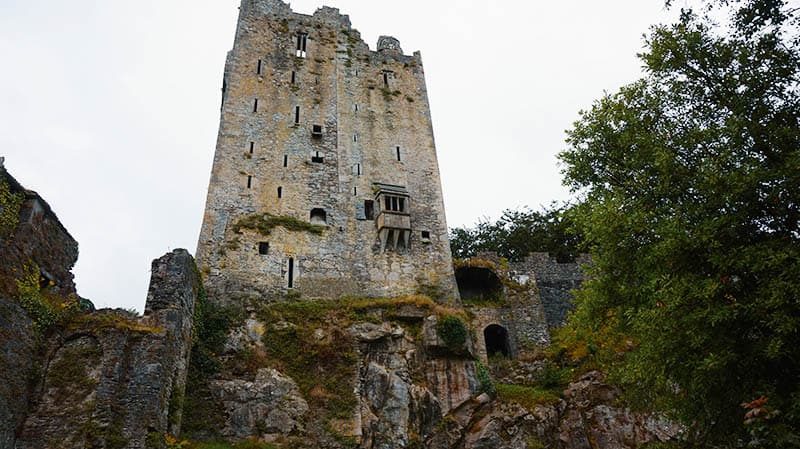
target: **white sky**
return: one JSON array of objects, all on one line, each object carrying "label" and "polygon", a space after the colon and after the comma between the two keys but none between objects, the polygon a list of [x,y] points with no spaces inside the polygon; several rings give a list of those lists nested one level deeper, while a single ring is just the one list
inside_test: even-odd
[{"label": "white sky", "polygon": [[[226,51],[232,47],[239,0],[0,0],[0,156],[6,156],[6,168],[26,187],[37,191],[48,201],[81,247],[75,271],[78,291],[100,307],[144,308],[151,260],[178,246],[195,251],[217,133],[221,82]],[[634,57],[643,47],[642,37],[650,25],[670,20],[662,0],[460,1],[420,1],[305,0],[291,2],[295,11],[310,14],[324,3],[341,9],[373,50],[379,34],[397,36],[407,55],[418,49],[423,55],[449,226],[473,225],[480,217],[497,218],[503,209],[542,205],[568,198],[555,156],[564,146],[564,130],[605,91],[611,92],[641,76],[640,62]]]}]

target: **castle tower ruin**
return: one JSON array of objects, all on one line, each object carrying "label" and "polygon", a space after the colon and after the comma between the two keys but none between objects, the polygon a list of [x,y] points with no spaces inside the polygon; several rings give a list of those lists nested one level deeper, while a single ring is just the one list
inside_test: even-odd
[{"label": "castle tower ruin", "polygon": [[197,254],[211,296],[222,301],[248,296],[300,294],[304,298],[332,298],[346,296],[394,296],[422,291],[457,298],[430,113],[420,52],[405,56],[396,38],[381,36],[373,52],[337,8],[322,7],[312,15],[296,14],[281,0],[242,0],[233,49],[228,53],[223,81],[221,120]]}]

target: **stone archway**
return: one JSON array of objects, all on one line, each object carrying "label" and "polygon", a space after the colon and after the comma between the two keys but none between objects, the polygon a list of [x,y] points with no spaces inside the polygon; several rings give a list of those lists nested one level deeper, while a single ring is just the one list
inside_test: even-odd
[{"label": "stone archway", "polygon": [[490,358],[496,355],[502,355],[507,358],[511,358],[511,350],[508,332],[504,327],[496,324],[491,324],[484,329],[483,333],[487,356]]}]

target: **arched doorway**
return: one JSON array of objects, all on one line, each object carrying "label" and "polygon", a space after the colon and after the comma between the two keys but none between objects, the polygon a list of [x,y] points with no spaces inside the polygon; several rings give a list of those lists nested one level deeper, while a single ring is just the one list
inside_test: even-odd
[{"label": "arched doorway", "polygon": [[484,330],[484,338],[488,358],[489,357],[500,355],[510,358],[511,355],[509,339],[507,330],[503,327],[496,324],[488,325]]},{"label": "arched doorway", "polygon": [[500,280],[493,270],[489,268],[464,266],[456,269],[455,274],[460,296],[462,300],[469,301],[488,301],[500,299],[502,292],[502,284]]}]

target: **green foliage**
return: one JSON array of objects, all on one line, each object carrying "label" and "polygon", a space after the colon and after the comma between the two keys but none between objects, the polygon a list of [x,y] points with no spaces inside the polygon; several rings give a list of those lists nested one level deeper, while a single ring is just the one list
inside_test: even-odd
[{"label": "green foliage", "polygon": [[555,404],[560,400],[559,396],[550,390],[530,386],[509,384],[497,384],[496,388],[498,399],[504,402],[514,402],[524,407],[529,410],[533,410],[538,405],[544,405]]},{"label": "green foliage", "polygon": [[16,228],[19,218],[19,212],[24,199],[24,194],[11,192],[10,187],[4,175],[0,174],[0,237],[7,237]]},{"label": "green foliage", "polygon": [[316,235],[320,235],[325,231],[325,226],[315,225],[287,216],[277,216],[266,213],[262,214],[255,214],[246,216],[240,219],[234,224],[233,229],[236,234],[241,233],[241,229],[247,229],[254,230],[264,236],[269,236],[274,228],[279,226],[289,231],[307,232]]},{"label": "green foliage", "polygon": [[[642,56],[647,77],[597,101],[569,130],[569,148],[561,154],[567,183],[585,199],[571,215],[593,246],[593,276],[577,295],[576,327],[627,335],[636,346],[613,373],[636,403],[664,409],[690,426],[694,444],[707,447],[747,443],[755,447],[796,447],[800,402],[800,283],[800,132],[800,94],[797,88],[800,66],[797,18],[782,0],[744,0],[737,2],[707,2],[709,13],[719,17],[718,8],[730,8],[730,28],[717,27],[710,18],[685,10],[676,24],[653,27]],[[764,429],[754,433],[756,422],[745,423],[745,407],[763,395],[774,412],[758,424]],[[586,351],[599,353],[595,344]]]},{"label": "green foliage", "polygon": [[496,395],[496,389],[490,373],[484,364],[479,360],[475,361],[476,369],[476,376],[479,383],[479,392],[488,394],[492,396]]},{"label": "green foliage", "polygon": [[40,276],[40,270],[37,264],[33,262],[28,262],[22,268],[21,276],[16,279],[17,297],[20,305],[27,313],[33,321],[35,329],[39,334],[43,334],[56,325],[62,323],[75,314],[78,308],[78,302],[52,293],[46,287],[42,288],[43,281]]},{"label": "green foliage", "polygon": [[463,349],[466,343],[469,333],[463,320],[457,316],[449,315],[440,318],[436,324],[436,330],[437,334],[449,349],[455,351],[459,351]]},{"label": "green foliage", "polygon": [[221,365],[219,358],[227,336],[228,330],[242,322],[244,318],[242,310],[231,307],[224,307],[217,304],[208,302],[201,282],[198,282],[197,289],[198,301],[195,308],[195,339],[192,349],[183,401],[182,432],[187,435],[194,435],[222,428],[225,418],[224,406],[214,396],[208,382],[211,377],[219,372]]},{"label": "green foliage", "polygon": [[451,250],[454,258],[466,258],[475,256],[478,252],[493,252],[512,261],[521,261],[531,252],[548,252],[562,262],[572,261],[581,252],[583,236],[575,229],[571,214],[572,205],[554,203],[538,212],[525,209],[520,211],[506,210],[496,222],[492,223],[487,220],[479,221],[474,228],[452,228],[450,234]]}]

